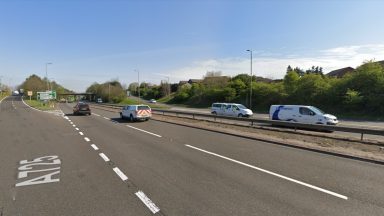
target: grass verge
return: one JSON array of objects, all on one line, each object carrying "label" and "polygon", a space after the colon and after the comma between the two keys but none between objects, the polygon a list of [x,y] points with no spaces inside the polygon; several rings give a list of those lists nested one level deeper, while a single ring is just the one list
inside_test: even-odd
[{"label": "grass verge", "polygon": [[53,110],[57,109],[54,107],[56,107],[56,103],[54,102],[49,102],[46,104],[43,103],[43,102],[35,100],[31,100],[27,99],[28,100],[24,100],[25,103],[32,107],[43,111]]}]

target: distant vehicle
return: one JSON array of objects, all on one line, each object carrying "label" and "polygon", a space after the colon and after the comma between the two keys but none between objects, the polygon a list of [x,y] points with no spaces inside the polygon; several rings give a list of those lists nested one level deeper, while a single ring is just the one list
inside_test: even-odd
[{"label": "distant vehicle", "polygon": [[19,95],[19,91],[16,90],[12,92],[13,97],[14,96],[18,96]]},{"label": "distant vehicle", "polygon": [[95,101],[98,103],[103,103],[102,99],[100,98],[99,98]]},{"label": "distant vehicle", "polygon": [[253,112],[242,104],[230,103],[213,103],[211,107],[211,113],[215,115],[220,115],[236,117],[249,117],[253,115]]},{"label": "distant vehicle", "polygon": [[74,108],[73,106],[73,114],[75,115],[82,114],[86,115],[88,115],[86,114],[91,115],[91,110],[88,104],[83,102],[78,102],[75,106]]},{"label": "distant vehicle", "polygon": [[334,115],[326,114],[322,111],[314,106],[296,105],[271,105],[269,113],[270,120],[290,121],[294,122],[310,124],[335,125],[340,123]]},{"label": "distant vehicle", "polygon": [[149,102],[152,103],[156,103],[158,102],[154,99],[150,99]]},{"label": "distant vehicle", "polygon": [[120,117],[123,119],[128,118],[130,121],[143,120],[147,121],[148,120],[152,117],[152,112],[150,107],[146,105],[129,105],[123,107],[121,112],[120,113]]},{"label": "distant vehicle", "polygon": [[66,103],[68,101],[64,98],[62,98],[58,101],[61,103]]}]

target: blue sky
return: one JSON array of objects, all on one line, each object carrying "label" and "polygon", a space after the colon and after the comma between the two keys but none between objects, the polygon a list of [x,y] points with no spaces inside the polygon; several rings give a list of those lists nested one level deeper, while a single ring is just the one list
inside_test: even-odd
[{"label": "blue sky", "polygon": [[366,59],[384,60],[384,42],[383,13],[384,1],[376,0],[207,0],[73,0],[0,0],[0,75],[3,83],[14,86],[19,84],[32,73],[45,77],[45,63],[52,62],[48,67],[48,77],[69,88],[78,91],[83,91],[94,82],[102,83],[116,78],[125,84],[137,81],[137,74],[136,70],[140,71],[140,80],[157,84],[169,76],[172,83],[193,78],[201,78],[208,71],[222,71],[223,75],[232,76],[241,73],[249,73],[249,53],[244,50],[253,49],[254,73],[259,76],[274,78],[282,78],[288,65],[308,68],[313,65],[324,67],[325,73],[342,67],[351,66],[356,67]]}]

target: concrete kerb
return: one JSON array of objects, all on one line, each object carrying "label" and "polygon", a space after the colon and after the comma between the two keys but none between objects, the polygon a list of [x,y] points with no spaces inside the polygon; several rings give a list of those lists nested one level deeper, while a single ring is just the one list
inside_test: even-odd
[{"label": "concrete kerb", "polygon": [[218,130],[216,127],[215,129],[211,128],[201,127],[194,125],[189,124],[163,120],[154,118],[152,118],[152,120],[169,123],[177,125],[189,127],[213,132],[216,132],[228,135],[244,138],[259,141],[261,141],[277,145],[294,148],[304,150],[335,156],[350,159],[357,160],[365,162],[373,163],[381,165],[384,165],[384,160],[376,159],[344,153],[327,150],[314,147],[302,146],[299,145],[289,141],[276,138],[270,138],[266,139],[261,137],[257,137],[238,134],[226,131]]},{"label": "concrete kerb", "polygon": [[23,104],[32,109],[37,111],[42,112],[53,114],[65,115],[64,114],[62,110],[57,110],[45,111],[37,109],[31,106],[24,102],[26,101],[22,100],[24,99],[22,98],[21,97]]}]

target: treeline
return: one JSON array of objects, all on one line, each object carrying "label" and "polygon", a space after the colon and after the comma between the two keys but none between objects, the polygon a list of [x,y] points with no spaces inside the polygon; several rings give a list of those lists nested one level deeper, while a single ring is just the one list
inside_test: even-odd
[{"label": "treeline", "polygon": [[[313,67],[305,71],[298,68],[293,69],[289,66],[286,74],[283,80],[266,82],[267,81],[255,81],[257,77],[253,77],[252,88],[252,110],[267,111],[272,104],[294,104],[311,105],[316,106],[328,112],[358,115],[371,115],[378,116],[384,114],[384,72],[383,65],[374,61],[369,61],[364,63],[352,72],[347,74],[341,78],[334,78],[323,75],[321,67]],[[172,103],[180,103],[194,105],[209,106],[214,102],[232,102],[241,103],[249,106],[250,84],[250,76],[246,74],[241,74],[232,78],[220,77],[206,77],[200,82],[179,86],[173,97]]]},{"label": "treeline", "polygon": [[125,92],[126,87],[122,87],[124,86],[118,81],[116,80],[112,81],[109,81],[102,84],[96,83],[94,83],[86,89],[86,93],[90,93],[95,94],[96,98],[101,98],[104,102],[117,103],[121,102],[126,96],[126,90]]},{"label": "treeline", "polygon": [[29,77],[19,86],[18,85],[18,89],[24,89],[25,94],[27,94],[27,91],[32,91],[33,93],[32,98],[35,99],[37,98],[37,92],[44,92],[47,90],[52,90],[56,91],[57,94],[69,93],[73,93],[73,91],[67,89],[60,85],[54,81],[49,81],[47,82],[46,78],[42,79],[38,76],[34,74]]}]

